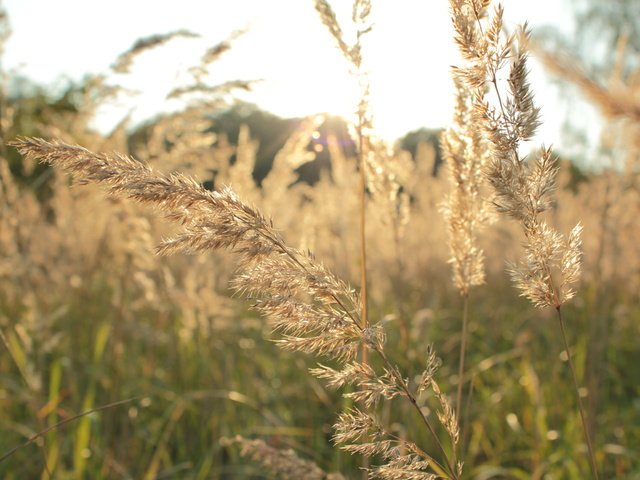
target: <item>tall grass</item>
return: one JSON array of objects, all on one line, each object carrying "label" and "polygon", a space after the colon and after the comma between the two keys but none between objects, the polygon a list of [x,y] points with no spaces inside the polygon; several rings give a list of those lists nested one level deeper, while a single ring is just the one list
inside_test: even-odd
[{"label": "tall grass", "polygon": [[[581,224],[576,225],[566,239],[542,219],[540,215],[551,208],[557,168],[550,149],[542,148],[533,161],[521,157],[520,145],[532,138],[540,124],[539,116],[540,110],[533,102],[533,94],[527,79],[527,49],[530,33],[524,26],[515,34],[504,36],[503,31],[503,8],[498,6],[492,16],[482,26],[489,2],[466,2],[462,0],[451,0],[452,16],[457,36],[456,40],[467,66],[456,70],[455,74],[473,93],[473,120],[477,122],[478,138],[482,133],[488,142],[490,151],[486,174],[495,192],[494,202],[498,211],[511,217],[521,225],[525,237],[524,248],[525,259],[511,268],[512,278],[522,294],[539,307],[555,308],[574,386],[593,476],[598,479],[598,469],[581,399],[579,386],[568,343],[562,313],[562,305],[576,294],[569,286],[578,280],[581,267]],[[505,86],[499,85],[499,75],[509,64],[509,75]],[[487,99],[489,91],[496,96],[496,105],[491,105]]]},{"label": "tall grass", "polygon": [[[252,176],[257,148],[245,127],[234,145],[214,140],[204,108],[197,107],[159,121],[136,161],[126,154],[93,152],[128,149],[123,137],[99,138],[71,129],[62,141],[22,138],[14,142],[28,166],[38,159],[54,166],[51,198],[45,204],[15,182],[4,162],[0,163],[0,283],[0,329],[8,356],[0,357],[0,371],[8,375],[0,397],[0,456],[0,471],[7,478],[41,477],[104,478],[221,478],[254,477],[338,479],[356,475],[363,464],[352,455],[369,457],[364,472],[372,478],[585,478],[590,462],[594,478],[637,475],[638,413],[633,403],[637,357],[637,291],[625,274],[604,278],[602,264],[616,270],[619,249],[608,250],[588,232],[584,243],[586,296],[570,290],[580,270],[580,227],[570,227],[579,215],[587,231],[600,220],[588,203],[605,176],[593,176],[581,184],[566,180],[548,148],[524,157],[522,144],[532,136],[539,118],[526,78],[526,30],[520,36],[503,34],[501,7],[490,14],[488,1],[452,1],[452,18],[465,63],[454,71],[459,94],[453,124],[441,139],[451,178],[432,177],[433,158],[411,158],[378,142],[369,112],[366,80],[358,104],[354,138],[356,158],[349,158],[332,137],[323,138],[331,152],[331,167],[313,187],[297,181],[295,168],[314,159],[309,148],[322,118],[307,119],[287,142],[259,188]],[[600,301],[600,282],[606,282],[619,299],[612,317],[611,400],[588,414],[601,433],[592,446],[585,420],[579,421],[574,397],[589,354],[580,326],[587,312]],[[359,76],[372,3],[355,1],[353,21],[359,25],[356,44],[347,43],[328,2],[315,2],[321,19]],[[505,258],[524,258],[510,268],[522,295],[542,308],[535,312],[509,292],[503,274]],[[82,183],[99,184],[109,192],[108,202],[90,185],[68,189],[66,171]],[[210,167],[217,168],[216,184],[234,184],[211,192],[202,186]],[[491,203],[517,221],[488,224]],[[172,34],[136,44],[133,51],[170,39]],[[151,256],[153,238],[166,237],[156,251],[173,257]],[[40,463],[26,462],[38,440]],[[625,268],[638,268],[638,259],[627,254]],[[562,332],[547,328],[556,314]],[[624,221],[629,232],[637,232],[638,221]],[[575,386],[566,386],[566,361]],[[638,191],[632,189],[626,205],[633,205]],[[247,466],[239,454],[263,465]],[[262,339],[272,336],[283,352]],[[179,172],[188,168],[199,180]],[[138,208],[130,199],[154,208]],[[573,307],[562,306],[574,295]]]}]

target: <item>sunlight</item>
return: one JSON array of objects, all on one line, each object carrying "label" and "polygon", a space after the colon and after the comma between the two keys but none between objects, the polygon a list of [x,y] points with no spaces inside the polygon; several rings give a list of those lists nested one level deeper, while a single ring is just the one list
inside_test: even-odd
[{"label": "sunlight", "polygon": [[[103,132],[108,131],[130,113],[133,124],[148,119],[159,113],[181,108],[180,102],[167,101],[166,94],[184,79],[189,66],[197,64],[199,51],[220,41],[235,29],[247,27],[247,34],[238,39],[231,50],[213,65],[211,76],[212,85],[233,79],[258,80],[253,92],[239,94],[240,99],[283,117],[300,117],[322,112],[347,118],[352,117],[358,97],[356,83],[349,75],[349,66],[335,46],[334,40],[319,19],[312,2],[287,1],[275,8],[254,0],[239,0],[221,16],[210,15],[194,3],[192,9],[199,12],[191,22],[182,22],[179,28],[188,28],[202,35],[200,40],[172,42],[157,52],[146,53],[137,61],[132,75],[117,80],[140,93],[102,106],[93,125]],[[449,22],[441,21],[449,16],[447,2],[418,2],[414,0],[399,0],[395,2],[378,2],[374,11],[374,27],[365,40],[365,59],[369,67],[371,89],[370,102],[378,134],[385,139],[394,140],[417,128],[440,128],[450,122],[453,105],[453,88],[449,73],[458,58]],[[107,42],[92,41],[76,42],[70,26],[61,26],[50,42],[68,42],[73,48],[61,45],[56,49],[70,54],[60,57],[55,62],[76,78],[85,67],[103,73],[120,53],[142,34],[132,25],[128,25],[107,49]],[[29,58],[23,72],[45,81],[58,74],[47,58],[39,64],[37,48],[19,53],[17,46],[24,49],[33,44],[17,36],[30,34],[20,23],[7,50],[7,64],[15,64]],[[550,113],[543,112],[550,121],[546,123],[546,141],[557,143],[562,116],[556,113],[557,93],[533,64],[532,68],[540,102]],[[167,9],[144,34],[172,31],[179,27],[170,19],[189,10],[182,7],[177,14]],[[351,37],[350,2],[332,2],[346,37]],[[512,18],[522,18],[523,14],[533,15],[532,8],[516,3],[510,13]],[[14,19],[18,24],[28,11],[21,10],[26,2],[14,6]],[[94,37],[105,35],[100,24],[92,30]],[[36,25],[47,36],[48,23]],[[538,11],[537,21],[543,23],[547,17]],[[554,14],[562,15],[561,8],[554,4]],[[77,0],[64,0],[71,5]]]},{"label": "sunlight", "polygon": [[294,76],[280,78],[258,83],[252,92],[240,95],[250,101],[258,99],[260,104],[266,109],[284,117],[299,117],[317,113],[323,113],[342,117],[346,119],[353,119],[356,108],[353,98],[358,98],[357,81],[350,75],[345,61],[335,51],[336,57],[333,62],[325,60],[316,62],[316,67],[312,70],[299,69]]},{"label": "sunlight", "polygon": [[[302,117],[322,112],[354,121],[359,96],[358,80],[351,74],[349,65],[320,21],[311,3],[297,3],[291,17],[266,9],[252,19],[249,31],[235,42],[233,49],[212,66],[209,82],[214,84],[231,79],[259,80],[250,92],[239,92],[238,98],[283,117]],[[364,60],[370,86],[370,107],[376,131],[381,138],[392,141],[421,126],[437,128],[449,122],[453,104],[453,88],[449,74],[449,66],[455,63],[456,54],[448,24],[434,20],[447,15],[446,4],[416,6],[414,2],[401,2],[392,8],[381,4],[374,18],[375,27],[366,37],[364,44]],[[131,76],[119,80],[140,93],[119,105],[105,105],[98,114],[96,125],[102,130],[130,111],[133,123],[145,119],[159,111],[175,111],[181,104],[165,100],[166,93],[185,80],[189,65],[197,64],[198,56],[194,52],[221,39],[213,37],[197,40],[177,41],[145,56]],[[351,29],[349,9],[338,9],[336,13],[348,37]],[[409,8],[418,9],[413,16],[406,16]]]},{"label": "sunlight", "polygon": [[[0,0],[0,377],[0,478],[225,478],[405,479],[530,478],[640,478],[639,341],[640,331],[640,188],[640,64],[629,24],[640,26],[622,0],[603,13],[597,0],[310,0],[158,1]],[[558,88],[535,58],[524,59],[535,43],[511,33],[532,13],[535,22],[562,22],[557,5],[571,3],[570,16],[590,28],[552,37],[586,62],[584,70],[549,44],[540,58],[558,75]],[[582,112],[578,93],[603,122],[600,129]],[[549,148],[563,129],[572,151]]]}]

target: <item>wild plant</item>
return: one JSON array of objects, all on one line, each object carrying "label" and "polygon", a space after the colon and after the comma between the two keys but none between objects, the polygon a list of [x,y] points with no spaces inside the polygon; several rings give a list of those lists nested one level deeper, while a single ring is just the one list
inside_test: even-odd
[{"label": "wild plant", "polygon": [[[462,465],[456,465],[442,443],[431,421],[420,407],[418,395],[427,390],[432,390],[441,408],[438,418],[455,447],[459,435],[455,413],[433,377],[440,363],[432,350],[427,355],[427,366],[418,384],[413,386],[384,352],[385,333],[380,325],[365,325],[361,319],[359,294],[335,276],[309,252],[303,252],[288,246],[269,220],[244,203],[228,188],[213,192],[206,190],[193,180],[177,173],[159,174],[148,166],[125,156],[91,152],[81,147],[38,139],[23,139],[13,143],[26,158],[36,158],[73,173],[84,182],[103,183],[112,195],[128,197],[154,206],[182,228],[182,232],[158,246],[158,253],[191,252],[225,248],[238,254],[240,268],[231,283],[235,291],[251,299],[255,309],[268,318],[274,330],[283,335],[277,342],[283,349],[313,354],[338,362],[339,369],[321,365],[311,372],[337,388],[351,383],[359,389],[344,395],[371,409],[384,399],[405,398],[433,437],[440,461],[413,442],[398,437],[384,428],[373,411],[356,408],[339,415],[334,440],[349,452],[382,457],[386,463],[371,468],[370,475],[380,478],[460,478]],[[379,358],[381,372],[357,356],[362,347]]]},{"label": "wild plant", "polygon": [[[525,261],[513,267],[513,276],[524,295],[537,305],[555,307],[564,337],[564,326],[560,307],[573,295],[569,285],[579,274],[579,227],[565,240],[540,217],[551,206],[556,167],[550,151],[546,149],[529,159],[521,155],[522,143],[531,137],[538,117],[526,81],[525,43],[502,33],[500,7],[486,29],[487,1],[451,1],[454,24],[469,66],[457,70],[458,101],[453,125],[442,139],[454,184],[445,207],[455,284],[464,301],[456,401],[452,405],[435,377],[439,363],[433,348],[426,349],[426,369],[415,378],[404,371],[404,359],[392,358],[384,327],[388,319],[378,320],[377,311],[366,307],[378,290],[380,303],[389,296],[390,270],[414,280],[413,290],[420,293],[427,269],[441,262],[444,233],[435,228],[432,214],[440,206],[445,186],[440,178],[429,178],[429,189],[422,182],[429,167],[377,143],[367,103],[366,73],[361,68],[363,42],[369,27],[369,2],[355,1],[354,18],[358,33],[355,43],[347,42],[328,3],[318,0],[316,6],[339,47],[352,63],[355,75],[364,78],[355,129],[357,159],[349,159],[330,138],[332,169],[312,188],[296,182],[295,167],[313,158],[306,146],[317,125],[315,118],[305,122],[280,153],[260,189],[252,178],[256,147],[247,128],[241,130],[237,147],[229,144],[207,132],[211,124],[200,105],[158,122],[138,156],[167,174],[124,155],[98,153],[64,142],[26,138],[14,143],[28,159],[39,159],[76,175],[82,183],[100,183],[108,189],[120,209],[125,196],[154,207],[176,224],[179,232],[158,247],[160,254],[202,252],[225,248],[236,253],[239,265],[230,285],[237,296],[247,298],[278,335],[278,343],[283,349],[311,354],[324,360],[310,372],[332,387],[344,389],[345,404],[357,403],[337,416],[333,440],[348,452],[374,457],[367,473],[375,478],[402,479],[461,478],[463,454],[458,444],[463,379],[471,374],[464,367],[470,290],[484,281],[486,267],[477,236],[488,215],[481,198],[480,173],[486,173],[495,190],[498,209],[516,219],[525,232]],[[141,286],[137,294],[169,303],[182,310],[180,337],[186,344],[221,311],[233,319],[235,304],[225,296],[223,281],[232,268],[225,263],[188,262],[179,273],[146,265],[146,256],[130,267]],[[256,441],[236,437],[228,442],[240,444],[243,453],[284,478],[337,478],[293,454]],[[124,212],[123,232],[133,226],[130,246],[120,245],[116,256],[130,262],[160,229],[137,210]],[[407,425],[419,422],[431,439],[424,444],[396,430],[389,416]],[[425,345],[424,329],[398,309],[408,335],[415,344]],[[211,174],[203,159],[213,157],[218,173],[215,184],[232,184],[210,192],[197,183]],[[498,77],[512,61],[506,94]],[[504,254],[496,245],[486,255],[494,260]],[[403,251],[412,253],[410,261],[394,263]],[[331,232],[321,223],[333,214]],[[434,402],[440,411],[434,416],[426,407]],[[358,293],[342,277],[361,284]],[[141,272],[152,280],[148,293]],[[273,214],[282,231],[262,212]],[[425,234],[436,245],[424,248]],[[183,169],[200,178],[196,181],[182,173]],[[396,248],[388,249],[390,235]]]},{"label": "wild plant", "polygon": [[473,108],[473,96],[471,90],[458,79],[457,83],[457,98],[453,126],[443,133],[441,142],[446,161],[448,165],[452,190],[442,205],[442,209],[448,232],[451,255],[449,260],[453,269],[453,282],[463,299],[463,309],[456,403],[456,411],[458,418],[462,418],[461,411],[469,310],[469,295],[472,287],[485,284],[484,252],[479,246],[478,237],[482,229],[490,219],[490,214],[483,196],[483,168],[488,160],[488,150],[486,142],[479,129],[474,127]]},{"label": "wild plant", "polygon": [[[640,192],[638,188],[639,158],[640,106],[637,100],[640,89],[639,69],[628,61],[634,56],[628,32],[621,32],[613,55],[612,68],[606,70],[606,75],[596,75],[566,52],[551,53],[534,42],[535,53],[549,72],[577,88],[581,96],[598,109],[604,118],[605,124],[599,140],[598,153],[592,160],[600,171],[599,175],[577,185],[575,197],[562,199],[582,211],[586,229],[593,233],[585,241],[586,272],[592,285],[589,297],[589,351],[586,370],[588,393],[587,404],[589,429],[593,438],[599,430],[595,414],[604,405],[606,396],[606,381],[610,364],[607,357],[616,322],[611,313],[619,298],[619,291],[639,292],[637,271],[640,267],[638,249],[626,242],[637,237],[640,224],[635,214],[640,204]],[[591,216],[587,210],[598,213]],[[624,252],[624,262],[619,256]]]},{"label": "wild plant", "polygon": [[241,447],[241,456],[249,459],[260,464],[270,472],[278,476],[278,478],[285,480],[296,480],[300,479],[311,480],[344,480],[344,477],[338,473],[327,473],[321,469],[318,465],[311,461],[300,458],[293,449],[279,449],[269,445],[261,439],[247,439],[241,436],[237,436],[230,439],[223,439],[222,443],[226,446],[237,444]]},{"label": "wild plant", "polygon": [[[499,4],[491,17],[486,14],[491,0],[451,0],[450,4],[457,43],[466,65],[455,70],[454,75],[474,93],[473,113],[476,126],[489,143],[490,155],[486,170],[487,177],[495,192],[494,203],[498,211],[516,220],[520,225],[525,238],[524,246],[524,260],[510,267],[512,279],[525,297],[538,307],[553,307],[556,311],[574,385],[593,477],[598,479],[598,470],[580,393],[579,386],[568,343],[561,308],[564,303],[576,294],[570,286],[578,280],[581,266],[581,224],[576,225],[566,239],[543,220],[540,215],[552,207],[557,167],[551,149],[543,147],[530,159],[520,153],[522,144],[532,139],[540,123],[539,117],[540,109],[535,106],[527,75],[527,48],[530,33],[525,25],[512,34],[505,34],[503,24],[503,7]],[[506,86],[500,80],[500,74],[509,68]]]}]

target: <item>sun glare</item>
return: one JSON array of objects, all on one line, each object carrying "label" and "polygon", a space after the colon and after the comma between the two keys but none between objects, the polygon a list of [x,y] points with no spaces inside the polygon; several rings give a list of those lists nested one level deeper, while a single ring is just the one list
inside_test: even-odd
[{"label": "sun glare", "polygon": [[355,114],[356,108],[353,98],[358,98],[356,79],[350,75],[343,59],[337,58],[338,62],[318,62],[313,70],[298,71],[295,76],[286,77],[260,83],[255,87],[253,92],[247,95],[248,98],[259,98],[261,106],[283,117],[298,117],[316,113],[325,113],[331,115],[340,116],[348,120],[352,120]]},{"label": "sun glare", "polygon": [[[188,0],[179,8],[159,7],[144,29],[133,20],[143,14],[146,2],[114,0],[103,21],[89,27],[77,24],[70,15],[57,18],[56,22],[46,21],[55,15],[54,9],[34,18],[31,12],[35,0],[7,0],[15,28],[7,45],[5,60],[7,68],[19,68],[25,75],[52,83],[60,74],[77,80],[87,73],[106,72],[117,56],[140,36],[185,28],[201,34],[207,46],[215,45],[235,29],[247,28],[247,32],[213,67],[213,79],[220,83],[233,79],[264,80],[255,86],[255,91],[240,98],[278,115],[299,117],[323,112],[348,118],[352,116],[358,96],[354,81],[349,75],[348,65],[335,47],[333,39],[315,12],[312,1],[284,0],[275,4],[253,0],[238,0],[226,6],[222,15],[208,13],[201,1]],[[371,66],[371,108],[379,135],[392,140],[420,127],[439,128],[450,123],[453,106],[453,91],[449,67],[457,63],[457,50],[453,44],[448,8],[448,2],[399,0],[392,2],[375,2],[373,29],[365,41],[367,61]],[[134,122],[144,120],[162,112],[179,108],[175,102],[167,102],[166,96],[175,82],[180,66],[194,59],[193,41],[179,53],[171,53],[171,44],[162,47],[157,64],[148,67],[141,57],[133,74],[140,80],[131,81],[139,93],[102,107],[94,124],[105,133],[130,113]],[[540,105],[545,105],[545,138],[556,143],[560,140],[552,133],[560,131],[563,116],[556,113],[557,93],[531,63]],[[538,25],[555,18],[566,24],[569,20],[559,1],[543,0],[545,7],[511,0],[509,13],[512,18],[532,18]],[[330,1],[347,38],[352,38],[350,2]],[[78,0],[61,0],[65,11],[83,12],[87,7]],[[134,7],[126,17],[106,17]],[[46,43],[29,41],[37,36],[48,39]],[[116,33],[111,26],[120,25]]]},{"label": "sun glare", "polygon": [[[257,80],[251,92],[238,92],[238,98],[282,117],[303,117],[320,113],[341,117],[353,122],[361,95],[358,80],[310,3],[296,4],[291,17],[285,17],[268,9],[261,11],[259,17],[253,18],[247,32],[235,41],[232,49],[212,65],[209,81],[212,85],[233,79]],[[394,8],[381,8],[375,20],[374,28],[363,41],[364,67],[369,85],[369,110],[372,114],[377,135],[391,142],[413,129],[422,127],[437,128],[448,123],[453,106],[453,88],[448,71],[456,55],[450,32],[440,24],[431,24],[429,19],[436,7],[423,7],[418,16],[423,19],[420,23],[403,15],[409,4],[400,3]],[[187,79],[189,68],[199,62],[197,52],[222,40],[220,34],[199,39],[180,40],[145,54],[137,61],[130,76],[115,79],[137,93],[114,104],[106,105],[99,111],[95,124],[102,131],[108,130],[127,114],[135,124],[160,112],[175,111],[183,106],[179,102],[167,100],[166,95]],[[346,36],[350,37],[351,21],[349,12],[338,10],[337,15]],[[439,12],[445,19],[447,11]],[[419,58],[414,52],[423,51]],[[440,36],[444,41],[433,41]]]}]

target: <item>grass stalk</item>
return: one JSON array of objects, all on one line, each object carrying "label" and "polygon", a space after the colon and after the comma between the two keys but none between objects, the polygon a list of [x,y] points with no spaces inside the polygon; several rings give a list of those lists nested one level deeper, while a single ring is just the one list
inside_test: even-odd
[{"label": "grass stalk", "polygon": [[[7,338],[0,327],[0,339],[4,345],[17,368],[20,376],[33,398],[29,405],[35,413],[39,410],[35,403],[37,398],[38,392],[27,373],[27,358],[26,354],[20,346],[17,338],[12,333],[11,339]],[[42,442],[37,445],[42,456],[44,464],[44,473],[50,477],[52,476],[49,466],[49,454],[47,450],[46,438]],[[42,430],[42,418],[37,414],[34,416],[38,419],[38,423]],[[0,462],[6,457],[0,457]]]},{"label": "grass stalk", "polygon": [[455,467],[438,436],[434,428],[424,414],[417,402],[416,398],[412,393],[404,379],[400,375],[386,355],[384,350],[376,349],[377,352],[387,368],[391,371],[396,378],[397,383],[403,391],[405,395],[409,400],[414,409],[418,412],[422,422],[430,433],[434,440],[438,449],[443,456],[443,458],[446,463],[446,467],[453,480],[458,480]]},{"label": "grass stalk", "polygon": [[563,341],[571,373],[577,399],[581,421],[587,445],[592,474],[595,480],[599,480],[597,465],[587,423],[584,409],[580,394],[579,386],[568,343],[563,319],[560,306],[556,307],[556,308]]},{"label": "grass stalk", "polygon": [[463,296],[463,312],[462,323],[461,338],[459,362],[458,377],[458,383],[456,401],[456,414],[459,420],[462,418],[461,413],[463,381],[464,377],[465,365],[466,348],[468,324],[468,312],[469,294],[467,291]]},{"label": "grass stalk", "polygon": [[127,404],[139,399],[141,397],[136,397],[114,402],[87,410],[79,414],[67,418],[31,436],[23,443],[13,448],[0,456],[0,463],[2,462],[11,456],[17,451],[33,443],[44,436],[48,433],[65,425],[92,414],[98,412],[108,409]]},{"label": "grass stalk", "polygon": [[[363,152],[365,141],[363,131],[363,115],[360,113],[358,123],[358,141],[359,145],[358,152],[358,160],[360,169],[359,184],[359,196],[360,200],[359,209],[359,231],[360,267],[361,289],[361,317],[363,328],[368,328],[368,304],[367,281],[367,265],[366,242],[366,160]],[[363,348],[363,360],[366,358],[367,350]]]},{"label": "grass stalk", "polygon": [[[360,172],[359,177],[359,238],[360,260],[361,296],[361,318],[363,329],[367,329],[369,325],[368,318],[367,266],[366,243],[366,158],[364,154],[364,148],[365,142],[363,130],[364,126],[364,118],[363,105],[359,109],[357,130],[358,140],[358,160]],[[368,478],[368,472],[370,465],[369,457],[365,455],[362,460],[363,474],[364,479]],[[369,365],[368,350],[367,344],[363,344],[362,349],[362,364]]]}]

